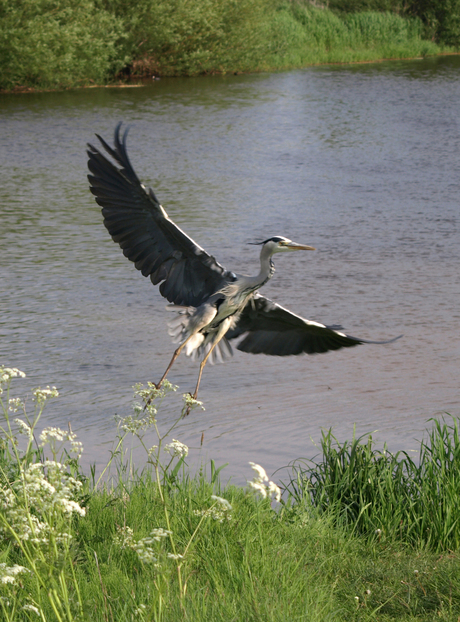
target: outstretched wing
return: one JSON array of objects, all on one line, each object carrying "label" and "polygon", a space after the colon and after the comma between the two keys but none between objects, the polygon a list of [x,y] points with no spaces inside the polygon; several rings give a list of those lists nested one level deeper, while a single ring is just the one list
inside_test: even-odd
[{"label": "outstretched wing", "polygon": [[246,352],[256,354],[262,353],[279,356],[320,353],[347,347],[351,347],[365,343],[390,343],[398,338],[387,341],[369,341],[349,336],[337,329],[340,327],[329,327],[303,318],[293,313],[257,293],[247,304],[238,319],[234,328],[227,332],[225,336],[229,340],[244,335],[242,341],[237,345],[237,349]]},{"label": "outstretched wing", "polygon": [[103,208],[104,224],[115,242],[119,244],[124,254],[144,276],[150,276],[153,285],[160,284],[160,293],[171,302],[178,305],[197,306],[232,279],[232,274],[228,272],[212,257],[183,232],[168,216],[151,189],[146,189],[140,182],[129,161],[126,148],[127,129],[120,140],[120,122],[115,129],[113,150],[98,134],[97,136],[105,150],[121,168],[117,167],[92,145],[88,145],[90,190],[95,195],[97,203]]}]

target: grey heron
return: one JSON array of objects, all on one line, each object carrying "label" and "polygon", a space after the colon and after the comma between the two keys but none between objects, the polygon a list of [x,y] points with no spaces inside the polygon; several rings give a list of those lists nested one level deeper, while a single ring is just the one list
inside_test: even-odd
[{"label": "grey heron", "polygon": [[179,344],[165,372],[155,387],[160,387],[176,359],[184,348],[187,355],[202,356],[196,387],[192,397],[196,399],[204,366],[210,357],[223,358],[232,353],[230,341],[242,336],[236,347],[242,352],[280,356],[320,353],[359,345],[365,343],[389,343],[393,341],[369,341],[346,335],[339,326],[328,326],[302,318],[259,294],[258,290],[274,275],[273,255],[283,252],[316,250],[310,246],[294,242],[282,236],[275,236],[261,242],[259,274],[252,276],[241,275],[227,270],[187,235],[171,220],[151,189],[144,186],[138,178],[128,158],[126,144],[128,129],[120,136],[121,122],[115,129],[113,149],[96,133],[102,146],[113,162],[92,145],[88,145],[90,189],[102,209],[105,227],[126,256],[144,276],[149,277],[154,285],[160,284],[159,291],[174,307],[178,314],[170,324],[170,333]]}]

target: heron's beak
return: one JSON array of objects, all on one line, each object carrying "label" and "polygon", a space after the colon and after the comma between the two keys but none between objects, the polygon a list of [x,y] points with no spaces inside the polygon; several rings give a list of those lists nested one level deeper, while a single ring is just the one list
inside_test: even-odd
[{"label": "heron's beak", "polygon": [[286,248],[290,250],[308,250],[312,251],[316,250],[314,247],[306,245],[299,244],[294,242],[288,242],[290,243],[286,243]]}]

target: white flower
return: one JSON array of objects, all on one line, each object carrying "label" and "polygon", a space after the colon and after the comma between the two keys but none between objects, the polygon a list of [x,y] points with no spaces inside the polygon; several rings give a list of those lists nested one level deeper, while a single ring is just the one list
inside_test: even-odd
[{"label": "white flower", "polygon": [[46,444],[50,439],[54,439],[58,441],[63,442],[67,437],[66,432],[56,427],[50,427],[45,429],[40,433],[39,437],[42,442],[42,446]]},{"label": "white flower", "polygon": [[202,409],[204,411],[205,409],[203,405],[203,402],[196,399],[189,393],[183,395],[184,407],[184,409],[186,409],[189,411],[198,407]]},{"label": "white flower", "polygon": [[16,368],[11,368],[0,366],[0,383],[7,383],[11,379],[15,377],[23,377],[21,378],[27,377],[25,373]]},{"label": "white flower", "polygon": [[187,446],[174,438],[171,443],[167,444],[163,449],[173,457],[184,457],[188,455],[189,450]]},{"label": "white flower", "polygon": [[11,576],[7,575],[5,575],[0,578],[0,583],[5,584],[9,584],[7,583],[14,584],[15,582],[15,578]]},{"label": "white flower", "polygon": [[259,482],[253,481],[248,482],[248,484],[252,491],[252,492],[260,494],[263,498],[267,498],[267,489],[265,485]]},{"label": "white flower", "polygon": [[126,527],[118,527],[118,534],[114,538],[114,543],[118,544],[122,548],[131,548],[134,544],[133,531],[130,527],[124,526]]},{"label": "white flower", "polygon": [[[146,409],[153,414],[156,413],[156,409],[152,402],[156,399],[160,398],[160,399],[164,398],[167,393],[176,391],[178,387],[172,384],[168,380],[164,380],[159,390],[154,383],[148,382],[146,388],[141,382],[133,386],[135,398],[140,398],[146,405]],[[134,406],[135,412],[138,406],[139,405],[135,403]]]},{"label": "white flower", "polygon": [[[84,516],[86,511],[73,499],[83,484],[68,474],[65,466],[57,462],[46,460],[44,464],[38,463],[27,465],[21,465],[18,479],[9,487],[0,488],[0,510],[2,510],[10,528],[14,531],[19,539],[37,544],[47,544],[52,535],[60,543],[68,542],[72,536],[64,531],[59,531],[55,526],[56,522],[49,517],[59,515],[68,519],[75,513]],[[0,525],[0,536],[7,532],[4,527]],[[30,513],[30,507],[34,507],[34,515]]]},{"label": "white flower", "polygon": [[225,499],[215,495],[211,495],[211,499],[215,501],[228,511],[232,511],[232,507],[230,503]]},{"label": "white flower", "polygon": [[77,454],[78,459],[82,455],[83,451],[83,446],[82,442],[78,441],[71,441],[71,452]]},{"label": "white flower", "polygon": [[151,531],[151,535],[154,540],[159,541],[163,538],[168,536],[172,534],[172,531],[168,530],[164,530],[163,528],[156,528]]},{"label": "white flower", "polygon": [[30,437],[32,437],[32,430],[28,424],[27,424],[22,420],[18,418],[17,417],[14,421],[18,426],[19,432],[26,435]]},{"label": "white flower", "polygon": [[146,546],[144,542],[141,540],[131,548],[137,553],[140,560],[144,563],[155,563],[159,561],[155,556],[155,551],[150,547]]},{"label": "white flower", "polygon": [[15,565],[9,568],[5,563],[0,563],[0,583],[5,584],[14,584],[16,580],[16,576],[21,573],[30,572],[27,568],[19,565]]},{"label": "white flower", "polygon": [[81,516],[85,516],[86,512],[85,508],[82,508],[79,504],[74,501],[66,499],[60,500],[60,504],[64,512],[69,515],[75,512]]},{"label": "white flower", "polygon": [[225,499],[215,495],[212,495],[211,498],[215,503],[208,509],[200,510],[195,510],[193,512],[196,516],[209,517],[221,523],[223,523],[225,520],[230,521],[232,518],[231,512],[232,508],[231,504]]},{"label": "white flower", "polygon": [[19,409],[24,407],[24,403],[22,402],[20,398],[10,398],[9,401],[9,411],[12,412],[17,412]]},{"label": "white flower", "polygon": [[[281,498],[281,489],[272,481],[270,481],[263,467],[252,462],[249,462],[255,473],[254,479],[252,481],[248,481],[248,485],[251,491],[255,494],[259,494],[264,498],[272,498],[277,502],[279,502]],[[263,483],[268,481],[268,484]]]},{"label": "white flower", "polygon": [[183,559],[183,555],[179,554],[168,553],[167,556],[170,559],[178,560],[179,559]]},{"label": "white flower", "polygon": [[38,402],[39,404],[43,404],[47,399],[51,399],[59,396],[59,393],[54,385],[51,389],[51,387],[48,385],[45,389],[37,388],[33,390],[34,401]]},{"label": "white flower", "polygon": [[40,615],[40,612],[38,608],[33,605],[29,604],[27,604],[23,606],[22,609],[26,611],[31,611],[37,614],[38,615]]},{"label": "white flower", "polygon": [[277,502],[279,502],[281,498],[281,490],[273,481],[269,481],[268,488],[268,496],[273,496],[274,500]]},{"label": "white flower", "polygon": [[147,409],[147,416],[143,418],[137,418],[137,416],[129,416],[119,419],[119,426],[123,431],[131,433],[137,435],[140,431],[144,431],[154,425],[156,421],[155,417],[156,411],[154,413],[151,409]]},{"label": "white flower", "polygon": [[253,462],[249,462],[249,463],[254,471],[255,471],[256,475],[254,478],[254,481],[260,481],[258,482],[268,481],[268,477],[265,470],[259,465]]}]

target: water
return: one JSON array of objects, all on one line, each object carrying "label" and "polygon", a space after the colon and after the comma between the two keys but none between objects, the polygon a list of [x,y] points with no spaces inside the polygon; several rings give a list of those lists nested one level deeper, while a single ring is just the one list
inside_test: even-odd
[{"label": "water", "polygon": [[[305,317],[330,324],[342,324],[350,334],[367,339],[385,339],[404,333],[402,340],[387,346],[365,346],[323,355],[284,358],[236,354],[228,364],[206,367],[200,393],[207,411],[194,411],[173,433],[191,447],[191,465],[213,458],[218,465],[228,463],[223,476],[241,484],[250,474],[247,461],[259,462],[271,473],[299,457],[314,457],[321,429],[332,426],[341,440],[372,431],[378,442],[387,441],[391,450],[416,448],[429,419],[447,412],[460,416],[459,374],[460,146],[459,126],[460,60],[458,56],[415,61],[313,68],[289,73],[160,80],[141,88],[76,90],[67,92],[3,96],[0,100],[1,213],[0,258],[0,361],[27,371],[27,379],[15,385],[19,394],[34,386],[57,385],[62,397],[49,405],[42,424],[66,426],[69,421],[85,445],[85,464],[105,464],[115,429],[113,414],[128,414],[133,383],[159,380],[174,350],[166,331],[165,301],[122,255],[103,227],[100,212],[88,190],[84,145],[98,133],[110,140],[118,120],[131,125],[128,150],[141,181],[152,186],[174,221],[229,269],[254,274],[258,271],[257,249],[246,243],[280,234],[316,247],[318,252],[278,256],[274,278],[262,293]],[[195,387],[197,366],[185,357],[178,360],[169,378],[185,392]],[[173,419],[181,405],[175,398],[162,408],[161,425]]]}]

